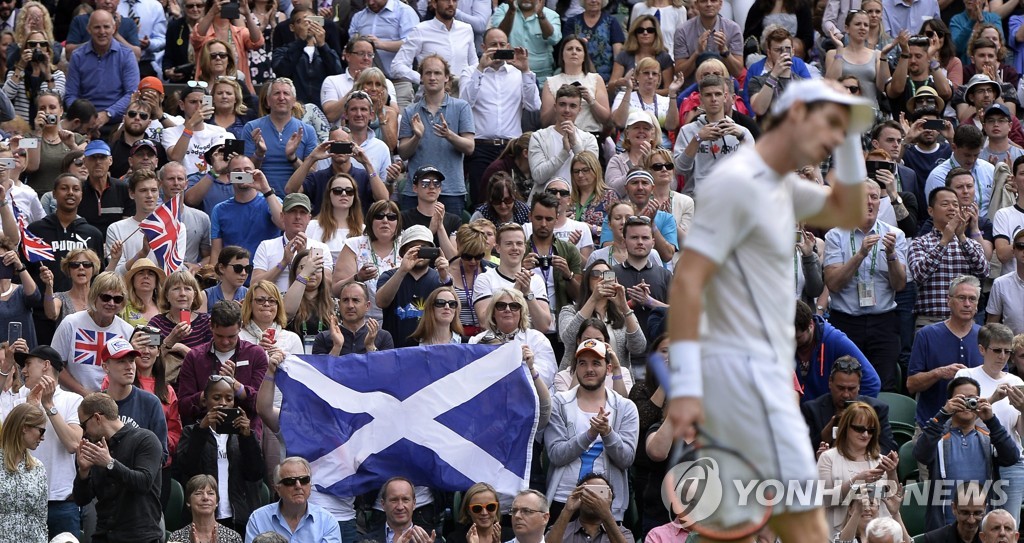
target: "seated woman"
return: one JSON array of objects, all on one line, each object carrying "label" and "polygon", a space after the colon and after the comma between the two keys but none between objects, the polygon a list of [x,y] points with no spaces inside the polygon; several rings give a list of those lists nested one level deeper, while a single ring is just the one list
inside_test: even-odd
[{"label": "seated woman", "polygon": [[466,490],[462,498],[457,525],[452,531],[445,535],[445,543],[466,543],[471,540],[480,543],[501,543],[512,540],[515,536],[511,528],[501,526],[501,506],[497,492],[490,484],[481,482],[473,485]]},{"label": "seated woman", "polygon": [[218,301],[227,299],[239,302],[245,297],[248,289],[244,285],[248,280],[253,268],[248,250],[238,246],[230,245],[223,248],[218,255],[218,261],[214,268],[216,274],[219,278],[218,284],[202,291],[200,309],[200,313],[209,313],[209,309]]},{"label": "seated woman", "polygon": [[[37,346],[37,341],[32,308],[39,304],[41,296],[35,282],[19,259],[15,241],[0,235],[0,264],[11,272],[0,279],[0,335],[4,340],[8,342],[9,323],[21,323],[22,327],[21,335],[28,344],[29,349]],[[53,277],[48,268],[43,267],[48,273],[49,280],[52,284]],[[13,284],[12,279],[15,275],[22,284]]]},{"label": "seated woman", "polygon": [[523,201],[511,175],[504,171],[496,171],[489,179],[486,194],[488,198],[488,202],[480,205],[471,216],[471,220],[486,219],[495,224],[503,224],[509,222],[514,222],[518,224],[524,224],[529,222],[529,206]]},{"label": "seated woman", "polygon": [[548,339],[543,333],[530,327],[527,303],[522,293],[516,289],[498,289],[484,308],[480,318],[486,330],[469,339],[469,344],[481,343],[486,337],[488,342],[504,343],[513,339],[519,339],[524,345],[524,363],[527,359],[526,352],[529,351],[529,366],[538,370],[535,376],[543,380],[544,387],[550,388],[553,384],[558,364],[554,356],[554,352]]},{"label": "seated woman", "polygon": [[374,110],[374,116],[369,126],[374,132],[375,137],[382,140],[394,153],[397,148],[398,142],[398,128],[400,113],[398,106],[391,98],[389,91],[390,82],[379,68],[372,67],[362,71],[354,84],[352,90],[366,92],[371,98]]},{"label": "seated woman", "polygon": [[183,360],[192,348],[209,342],[212,338],[209,314],[197,312],[201,304],[199,284],[189,270],[178,270],[169,275],[161,291],[160,308],[164,312],[150,320],[149,325],[159,329],[164,338],[162,349],[162,354],[166,363],[168,381],[175,383]]},{"label": "seated woman", "polygon": [[659,203],[658,210],[671,214],[676,221],[677,226],[678,246],[683,248],[686,235],[693,218],[695,210],[695,204],[691,197],[671,189],[676,180],[672,152],[665,148],[658,148],[649,153],[644,159],[642,165],[654,178],[654,190],[650,197]]},{"label": "seated woman", "polygon": [[163,270],[148,258],[142,258],[135,261],[124,277],[128,292],[127,303],[119,316],[133,326],[146,324],[159,313],[158,300],[159,294],[162,290],[162,284],[166,276]]},{"label": "seated woman", "polygon": [[243,539],[240,533],[218,522],[217,517],[218,507],[221,502],[216,475],[199,474],[188,479],[184,489],[186,507],[191,512],[192,523],[170,534],[168,541],[186,543],[215,542],[222,543],[242,543]]},{"label": "seated woman", "polygon": [[[239,18],[232,20],[224,19],[221,14],[222,3],[214,0],[207,0],[205,13],[192,30],[189,38],[197,59],[196,79],[212,83],[218,76],[238,74],[239,81],[244,81],[244,89],[251,94],[255,92],[251,79],[247,52],[262,47],[266,41],[256,19],[250,16],[249,2],[240,2]],[[229,61],[230,70],[227,63],[214,65],[209,59],[209,44],[219,42],[224,48],[214,50],[220,55],[217,61],[224,60]],[[233,44],[229,48],[227,42]]]},{"label": "seated woman", "polygon": [[616,96],[612,108],[612,119],[618,127],[625,128],[630,115],[635,111],[643,111],[651,114],[658,123],[661,130],[660,146],[671,149],[672,141],[669,137],[670,132],[674,133],[679,127],[679,108],[675,106],[677,96],[684,83],[682,75],[676,76],[668,85],[667,96],[657,93],[662,87],[662,75],[657,61],[652,58],[644,58],[638,62],[635,72],[628,78],[623,92]]},{"label": "seated woman", "polygon": [[[577,128],[595,135],[601,141],[600,135],[603,130],[603,124],[609,120],[611,114],[605,81],[596,71],[591,60],[585,40],[575,35],[563,35],[562,41],[555,48],[557,63],[562,72],[546,79],[540,94],[542,102],[540,117],[542,125],[548,126],[555,123],[557,115],[555,108],[555,99],[557,91],[564,85],[577,85],[581,87],[582,99],[580,111],[575,122]],[[542,183],[548,180],[537,180]]]},{"label": "seated woman", "polygon": [[281,350],[286,354],[303,354],[302,340],[296,333],[286,329],[287,319],[283,297],[274,283],[264,280],[256,283],[250,288],[242,302],[242,325],[239,334],[240,339],[259,345],[266,342]]},{"label": "seated woman", "polygon": [[487,234],[484,229],[477,225],[470,224],[461,226],[455,235],[460,254],[448,264],[452,279],[452,287],[460,303],[458,314],[458,320],[464,330],[459,333],[470,337],[479,333],[483,330],[480,325],[473,307],[473,290],[478,276],[494,266],[488,259],[490,248],[488,244]]},{"label": "seated woman", "polygon": [[323,257],[313,255],[308,249],[297,252],[290,269],[290,285],[285,296],[285,310],[289,320],[287,328],[299,335],[303,342],[305,352],[310,355],[314,337],[329,327],[329,318],[337,313],[337,301],[331,296],[330,289],[324,270]]},{"label": "seated woman", "polygon": [[318,216],[308,223],[305,234],[307,238],[321,241],[327,245],[331,252],[330,262],[335,264],[347,240],[362,235],[364,219],[356,181],[352,176],[346,173],[338,173],[328,181]]},{"label": "seated woman", "polygon": [[42,91],[52,92],[62,100],[65,92],[65,73],[57,67],[52,50],[52,42],[43,31],[28,32],[20,44],[20,57],[7,73],[7,77],[2,89],[10,101],[17,116],[29,121],[33,129],[40,129],[45,124],[45,115],[39,116],[40,111],[31,100]]},{"label": "seated woman", "polygon": [[571,201],[568,211],[569,216],[590,226],[592,238],[596,240],[601,238],[601,230],[605,215],[610,206],[619,200],[619,195],[605,184],[603,171],[598,157],[589,151],[583,151],[573,157],[571,165]]},{"label": "seated woman", "polygon": [[639,65],[640,61],[648,58],[654,61],[654,65],[660,76],[658,89],[664,94],[668,83],[673,79],[673,61],[670,52],[672,46],[666,46],[663,39],[661,22],[653,14],[639,15],[631,22],[623,49],[616,56],[611,76],[608,80],[608,93],[612,97],[628,84],[631,75],[634,80],[640,71]]},{"label": "seated woman", "polygon": [[524,132],[520,137],[510,141],[495,161],[485,170],[482,179],[489,180],[499,171],[507,173],[511,176],[518,195],[517,199],[526,200],[532,192],[534,183],[529,163],[529,143],[533,132]]},{"label": "seated woman", "polygon": [[[628,363],[630,357],[642,355],[648,344],[635,314],[629,308],[624,286],[608,276],[612,269],[605,260],[596,260],[586,267],[579,297],[574,305],[567,305],[561,309],[558,318],[559,336],[566,345],[578,345],[580,331],[589,326],[593,318],[607,327],[602,341],[611,344],[619,359]],[[568,349],[561,362],[560,367],[565,368],[569,367],[573,353]]]},{"label": "seated woman", "polygon": [[264,476],[264,465],[259,443],[250,425],[250,421],[243,409],[236,408],[232,377],[211,375],[200,398],[204,412],[200,422],[186,426],[183,431],[174,462],[174,470],[180,474],[179,480],[188,480],[197,475],[208,475],[220,480],[228,480],[227,498],[218,502],[216,520],[240,533],[244,531],[250,515],[260,505],[259,486]]},{"label": "seated woman", "polygon": [[[608,229],[612,236],[612,242],[594,251],[587,260],[585,266],[589,266],[598,260],[604,260],[612,267],[625,261],[628,255],[622,232],[626,221],[629,217],[637,214],[636,208],[630,201],[620,201],[613,204],[608,211]],[[653,266],[660,266],[664,265],[656,251],[651,251],[648,260]]]},{"label": "seated woman", "polygon": [[[603,342],[608,350],[608,371],[605,381],[605,387],[616,392],[626,398],[634,383],[631,373],[628,368],[624,369],[621,364],[615,348],[609,342],[612,338],[605,323],[599,317],[593,317],[584,321],[583,325],[579,326],[575,335],[575,343],[566,343],[570,345],[578,345],[588,339],[592,339]],[[556,373],[555,384],[555,392],[563,392],[580,384],[575,371],[575,352],[567,357],[562,363],[568,367]]]},{"label": "seated woman", "polygon": [[425,300],[423,313],[415,330],[409,337],[405,347],[411,347],[425,345],[456,344],[462,344],[463,329],[459,319],[461,312],[461,303],[454,289],[449,286],[443,286],[434,290]]}]

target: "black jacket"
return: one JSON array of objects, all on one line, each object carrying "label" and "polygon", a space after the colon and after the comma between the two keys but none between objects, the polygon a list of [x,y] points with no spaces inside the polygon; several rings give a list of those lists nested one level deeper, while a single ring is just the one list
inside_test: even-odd
[{"label": "black jacket", "polygon": [[315,47],[312,61],[304,50],[306,42],[296,40],[286,46],[275,48],[273,52],[272,68],[278,77],[288,77],[292,79],[296,87],[296,99],[302,103],[311,103],[320,108],[320,88],[325,78],[342,72],[341,62],[337,52],[328,45]]},{"label": "black jacket", "polygon": [[919,536],[918,543],[982,543],[979,536],[980,530],[976,532],[972,541],[968,542],[963,542],[960,537],[957,531],[955,522],[932,531],[927,532]]},{"label": "black jacket", "polygon": [[[821,441],[820,436],[822,431],[836,412],[830,392],[802,404],[801,404],[801,410],[809,429],[813,450],[817,450]],[[883,401],[867,396],[859,395],[856,400],[870,405],[875,411],[880,423],[879,445],[883,455],[898,448],[892,435],[891,427],[888,418],[888,405]]]},{"label": "black jacket", "polygon": [[[61,292],[71,289],[71,281],[60,268],[60,262],[73,249],[91,249],[99,256],[102,262],[104,251],[104,233],[81,217],[76,218],[65,229],[55,214],[49,214],[43,218],[30,224],[27,229],[48,243],[52,245],[55,260],[44,262],[54,275],[54,292]],[[35,281],[39,284],[39,277],[40,263],[33,263],[28,266]],[[98,273],[103,270],[94,270]]]},{"label": "black jacket", "polygon": [[[237,435],[230,435],[227,442],[228,474],[228,496],[236,526],[245,526],[252,512],[260,506],[259,487],[265,473],[263,456],[255,434],[251,433],[248,437]],[[179,481],[186,482],[195,475],[204,474],[218,477],[218,457],[217,444],[212,431],[200,428],[197,423],[184,427],[176,452],[173,470]]]}]

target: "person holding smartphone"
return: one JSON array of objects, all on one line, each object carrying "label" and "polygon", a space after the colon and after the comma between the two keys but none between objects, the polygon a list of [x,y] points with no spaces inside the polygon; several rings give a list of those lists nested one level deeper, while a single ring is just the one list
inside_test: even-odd
[{"label": "person holding smartphone", "polygon": [[337,51],[327,44],[323,17],[318,16],[306,7],[295,7],[291,13],[290,26],[295,35],[295,39],[287,44],[274,48],[272,66],[277,77],[288,77],[294,81],[296,88],[296,97],[298,101],[321,107],[321,86],[325,78],[343,73],[343,68]]},{"label": "person holding smartphone", "polygon": [[[30,348],[36,347],[37,343],[32,308],[40,303],[41,295],[34,280],[20,260],[10,241],[5,238],[0,245],[0,305],[5,306],[0,316],[0,334],[3,334],[3,340],[12,343],[23,337]],[[52,283],[52,273],[45,267],[40,267],[47,275]],[[12,280],[16,275],[22,284],[13,284]]]},{"label": "person holding smartphone", "polygon": [[233,140],[234,135],[229,135],[224,128],[211,123],[207,123],[205,119],[211,119],[215,112],[211,96],[207,94],[207,82],[191,81],[187,87],[183,90],[179,104],[185,122],[181,125],[164,129],[161,134],[161,143],[166,151],[168,160],[180,162],[185,165],[187,176],[199,172],[201,167],[207,167],[203,161],[203,153],[223,137]]}]

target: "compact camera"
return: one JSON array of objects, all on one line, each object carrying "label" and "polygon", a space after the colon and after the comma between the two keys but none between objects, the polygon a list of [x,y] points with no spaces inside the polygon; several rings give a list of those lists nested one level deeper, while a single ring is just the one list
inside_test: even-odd
[{"label": "compact camera", "polygon": [[964,400],[966,405],[968,409],[972,411],[976,411],[978,407],[979,401],[979,397],[969,397]]},{"label": "compact camera", "polygon": [[548,255],[549,256],[538,256],[537,259],[538,266],[542,269],[546,270],[550,268],[552,264],[552,256]]}]

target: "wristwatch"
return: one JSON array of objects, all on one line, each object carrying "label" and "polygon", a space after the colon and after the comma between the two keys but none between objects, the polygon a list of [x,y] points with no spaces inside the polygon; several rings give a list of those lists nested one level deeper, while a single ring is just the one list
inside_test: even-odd
[{"label": "wristwatch", "polygon": [[50,406],[52,407],[47,410],[47,415],[50,416],[55,416],[59,413],[58,412],[57,408],[54,406]]},{"label": "wristwatch", "polygon": [[111,459],[105,466],[108,471],[113,469],[115,461],[112,457]]},{"label": "wristwatch", "polygon": [[533,301],[537,298],[536,297],[535,293],[531,292],[526,295],[525,294],[525,298],[528,302]]}]

